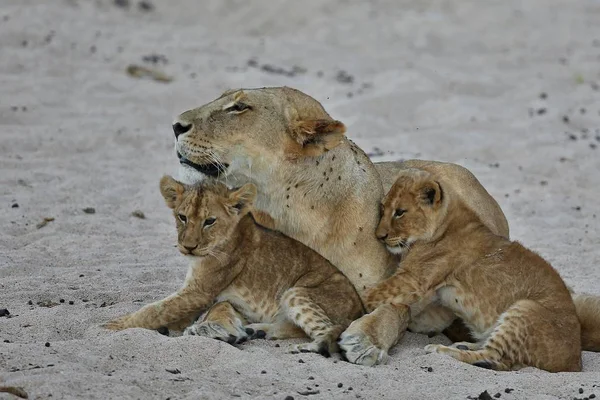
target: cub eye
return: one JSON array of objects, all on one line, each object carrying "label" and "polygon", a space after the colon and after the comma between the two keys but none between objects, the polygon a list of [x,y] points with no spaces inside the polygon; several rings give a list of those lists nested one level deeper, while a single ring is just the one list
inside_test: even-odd
[{"label": "cub eye", "polygon": [[187,224],[187,218],[186,216],[182,214],[178,214],[178,217],[181,222],[185,224],[186,222]]},{"label": "cub eye", "polygon": [[393,216],[395,217],[393,218],[398,218],[402,216],[407,211],[403,209],[396,209]]},{"label": "cub eye", "polygon": [[244,103],[240,102],[236,102],[228,106],[223,110],[227,112],[228,113],[235,114],[239,114],[247,110],[250,110],[251,108],[250,106]]},{"label": "cub eye", "polygon": [[208,227],[212,225],[216,222],[216,218],[207,218],[204,223],[204,227]]}]

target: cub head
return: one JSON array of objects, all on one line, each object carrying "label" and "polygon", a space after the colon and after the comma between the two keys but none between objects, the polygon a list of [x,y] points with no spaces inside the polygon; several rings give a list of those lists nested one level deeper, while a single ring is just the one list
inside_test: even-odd
[{"label": "cub head", "polygon": [[209,255],[218,256],[218,248],[231,238],[241,218],[249,212],[256,195],[256,187],[252,184],[247,184],[236,190],[228,190],[223,184],[212,182],[206,182],[202,185],[189,186],[177,181],[169,176],[164,176],[160,182],[160,190],[168,207],[172,209],[176,222],[178,234],[178,248],[184,255],[201,256]]},{"label": "cub head", "polygon": [[434,180],[430,173],[415,169],[407,169],[402,172],[382,201],[381,208],[381,218],[375,234],[385,244],[389,251],[395,254],[399,254],[409,249],[411,244],[417,241],[426,241],[431,239],[444,218],[447,206],[442,188],[438,182]]},{"label": "cub head", "polygon": [[198,108],[187,111],[177,117],[173,125],[175,135],[176,149],[186,180],[193,181],[201,180],[205,176],[254,176],[262,170],[271,171],[284,163],[308,157],[318,156],[338,146],[344,138],[345,127],[342,123],[331,118],[318,101],[300,91],[285,87],[278,88],[244,89],[227,91],[215,100]]}]

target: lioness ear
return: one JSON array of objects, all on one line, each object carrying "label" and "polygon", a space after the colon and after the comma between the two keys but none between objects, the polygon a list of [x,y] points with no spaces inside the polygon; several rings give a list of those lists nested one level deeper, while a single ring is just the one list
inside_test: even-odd
[{"label": "lioness ear", "polygon": [[161,178],[160,183],[160,191],[164,198],[166,203],[169,208],[173,209],[180,204],[185,188],[183,184],[177,181],[170,176],[166,175]]},{"label": "lioness ear", "polygon": [[443,199],[443,193],[441,185],[436,181],[429,181],[424,184],[420,190],[420,197],[423,203],[429,206],[432,206],[436,208],[440,205]]},{"label": "lioness ear", "polygon": [[316,120],[308,120],[295,122],[291,133],[293,138],[301,147],[300,153],[304,156],[309,157],[318,156],[334,148],[340,144],[344,136],[346,130],[345,125],[341,122],[336,120],[318,119]]},{"label": "lioness ear", "polygon": [[234,191],[229,194],[230,205],[233,210],[238,213],[250,207],[253,203],[257,194],[257,190],[255,184],[249,183]]}]

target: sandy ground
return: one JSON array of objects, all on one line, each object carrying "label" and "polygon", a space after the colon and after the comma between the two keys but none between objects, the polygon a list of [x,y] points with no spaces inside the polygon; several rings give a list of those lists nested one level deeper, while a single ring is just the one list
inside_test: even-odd
[{"label": "sandy ground", "polygon": [[[171,338],[140,329],[108,334],[97,325],[170,293],[182,283],[187,265],[175,248],[174,226],[157,188],[160,175],[178,171],[169,124],[176,114],[211,100],[229,87],[294,86],[321,100],[332,115],[349,125],[348,135],[379,161],[414,157],[459,162],[472,170],[500,203],[510,222],[512,236],[545,255],[576,290],[600,294],[600,201],[600,1],[513,0],[493,1],[300,1],[270,2],[222,0],[157,2],[147,11],[134,0],[127,9],[111,0],[0,0],[0,308],[9,309],[11,318],[0,317],[0,385],[22,386],[33,399],[183,399],[244,398],[347,399],[485,399],[484,391],[503,399],[574,399],[600,393],[600,354],[583,353],[583,373],[551,374],[531,368],[512,373],[490,372],[421,350],[426,344],[446,341],[408,333],[387,364],[370,369],[312,355],[288,355],[292,342],[254,342],[237,347],[197,337]],[[170,83],[134,78],[124,72],[129,64],[156,66],[175,79]],[[39,229],[35,226],[48,216],[55,219]],[[144,211],[145,220],[130,215],[135,210]],[[142,58],[158,54],[153,65]]]}]

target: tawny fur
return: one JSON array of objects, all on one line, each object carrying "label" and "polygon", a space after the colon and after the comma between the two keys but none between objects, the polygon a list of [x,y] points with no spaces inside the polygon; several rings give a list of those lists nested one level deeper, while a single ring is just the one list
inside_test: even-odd
[{"label": "tawny fur", "polygon": [[384,200],[382,217],[376,232],[391,252],[406,252],[397,273],[369,291],[366,296],[366,308],[372,310],[384,304],[403,305],[418,309],[425,306],[424,301],[437,302],[450,309],[466,323],[478,343],[456,343],[452,346],[428,345],[426,351],[446,354],[467,363],[498,370],[509,370],[531,365],[552,372],[581,370],[581,331],[571,294],[559,275],[543,258],[519,244],[491,232],[476,215],[435,180],[432,174],[417,169],[402,172]]},{"label": "tawny fur", "polygon": [[[178,115],[176,122],[190,129],[176,138],[176,150],[183,157],[180,176],[190,183],[200,181],[206,176],[188,165],[187,160],[199,165],[219,165],[225,167],[217,179],[231,187],[253,182],[258,188],[256,208],[270,215],[270,226],[314,249],[330,261],[348,277],[360,293],[384,279],[394,272],[397,261],[374,236],[379,217],[379,205],[384,193],[393,183],[399,171],[406,168],[418,168],[435,174],[440,182],[454,192],[494,233],[508,238],[508,224],[498,204],[468,170],[456,164],[417,160],[373,164],[361,149],[345,137],[343,125],[333,119],[315,99],[295,89],[280,87],[228,91],[214,101]],[[384,359],[390,347],[402,337],[409,319],[402,309],[386,309],[363,316],[344,331],[340,344],[350,362],[371,365]],[[437,305],[432,305],[419,314],[412,316],[411,329],[418,332],[439,332],[452,323],[455,314]],[[223,107],[237,100],[248,106],[243,113],[235,113]],[[600,317],[597,327],[600,333]]]},{"label": "tawny fur", "polygon": [[363,314],[363,308],[359,296],[349,280],[322,256],[299,242],[280,233],[257,225],[250,212],[257,191],[253,184],[247,184],[237,190],[228,190],[223,184],[215,183],[198,186],[186,186],[166,175],[161,181],[161,191],[168,206],[172,208],[177,223],[179,251],[191,258],[191,263],[185,283],[179,291],[163,300],[146,306],[137,312],[108,323],[107,328],[116,330],[134,327],[154,329],[194,317],[217,302],[202,319],[186,329],[183,334],[203,335],[232,342],[244,340],[250,336],[282,339],[307,335],[312,339],[311,343],[298,345],[298,350],[326,354],[337,351],[337,338],[350,322]]}]

